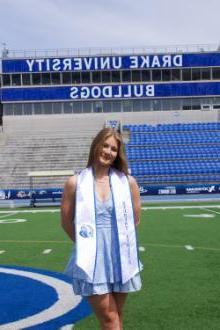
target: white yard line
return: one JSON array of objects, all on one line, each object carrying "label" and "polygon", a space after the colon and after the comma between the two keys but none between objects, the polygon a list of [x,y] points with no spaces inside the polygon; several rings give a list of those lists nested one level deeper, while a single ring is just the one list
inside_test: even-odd
[{"label": "white yard line", "polygon": [[218,212],[213,210],[207,209],[209,208],[205,208],[203,209],[211,212],[212,212],[216,214],[219,214],[220,216],[220,212]]},{"label": "white yard line", "polygon": [[[189,205],[185,205],[167,206],[144,206],[140,209],[145,210],[159,210],[164,209],[162,210],[171,209],[199,209],[212,208],[216,208],[220,209],[220,205],[218,204],[219,205],[212,204],[214,205],[199,205],[201,206],[195,205],[197,206]],[[59,207],[58,209],[38,209],[18,210],[14,211],[10,210],[0,210],[0,214],[9,214],[26,213],[33,213],[31,214],[38,213],[55,213],[60,212],[60,211]]]},{"label": "white yard line", "polygon": [[[12,215],[12,216],[16,214],[17,212],[17,211],[12,213],[12,211],[9,211],[11,212],[4,215],[1,215],[0,218],[1,219],[8,217]],[[4,213],[6,213],[5,211]]]},{"label": "white yard line", "polygon": [[33,213],[31,214],[38,213],[53,213],[60,212],[60,209],[50,209],[44,210],[46,209],[33,210],[29,209],[31,210],[19,210],[13,211],[9,210],[11,211],[4,210],[6,211],[0,210],[0,214],[6,214],[11,213],[9,214],[24,213]]},{"label": "white yard line", "polygon": [[202,206],[195,205],[197,206],[190,205],[186,205],[170,206],[145,206],[140,209],[145,210],[159,210],[176,209],[206,209],[208,207],[215,208],[220,208],[220,207],[219,203],[218,205],[200,205]]},{"label": "white yard line", "polygon": [[213,214],[207,213],[205,214],[184,214],[183,217],[190,218],[206,219],[211,219],[215,218],[215,215]]},{"label": "white yard line", "polygon": [[[144,244],[147,246],[157,247],[172,248],[183,248],[185,247],[186,249],[186,246],[180,245],[169,245],[165,244],[149,243]],[[192,248],[196,249],[203,250],[220,251],[220,248],[212,248],[206,247],[195,246]]]},{"label": "white yard line", "polygon": [[[62,244],[72,244],[70,240],[68,241],[35,241],[29,240],[31,241],[17,240],[0,240],[0,243],[15,243],[28,244],[26,243],[33,244],[49,243]],[[155,243],[145,243],[146,246],[158,247],[171,248],[184,248],[184,246],[182,245],[171,245]],[[220,248],[214,248],[195,246],[194,248],[196,249],[203,250],[220,251]]]},{"label": "white yard line", "polygon": [[41,240],[32,241],[34,240],[0,240],[0,243],[26,243],[30,244],[34,243],[38,244],[45,243],[49,243],[49,244],[51,243],[64,244],[62,243],[67,244],[65,243],[69,244],[71,244],[73,243],[69,240],[63,241],[59,241],[53,240],[55,241],[50,240],[46,241],[46,240],[39,241]]}]

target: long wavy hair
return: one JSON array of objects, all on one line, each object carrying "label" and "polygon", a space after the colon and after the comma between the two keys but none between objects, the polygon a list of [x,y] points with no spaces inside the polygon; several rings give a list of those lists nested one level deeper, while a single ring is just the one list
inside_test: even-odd
[{"label": "long wavy hair", "polygon": [[125,149],[121,134],[114,129],[112,128],[103,128],[102,130],[98,132],[98,133],[93,140],[90,149],[89,156],[87,164],[87,167],[94,166],[98,158],[99,153],[103,146],[106,139],[110,137],[114,137],[116,139],[118,146],[118,153],[116,158],[114,162],[111,166],[127,175],[128,175],[128,166],[126,157],[125,153]]}]

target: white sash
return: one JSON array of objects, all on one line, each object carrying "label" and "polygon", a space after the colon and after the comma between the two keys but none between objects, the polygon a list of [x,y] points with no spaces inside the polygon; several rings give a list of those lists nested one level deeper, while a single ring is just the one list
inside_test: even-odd
[{"label": "white sash", "polygon": [[[95,211],[94,188],[94,180],[92,170],[92,168],[87,168],[78,175],[76,194],[76,211],[75,216],[76,238],[76,264],[87,274],[91,281],[93,280],[96,257],[96,218]],[[110,182],[117,224],[117,228],[119,241],[120,259],[122,278],[122,283],[126,282],[139,272],[139,266],[136,233],[130,189],[128,179],[124,173],[111,169],[110,172]]]}]

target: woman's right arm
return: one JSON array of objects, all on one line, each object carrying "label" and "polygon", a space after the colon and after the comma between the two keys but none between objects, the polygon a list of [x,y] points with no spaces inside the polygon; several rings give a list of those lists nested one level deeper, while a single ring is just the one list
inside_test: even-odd
[{"label": "woman's right arm", "polygon": [[66,182],[64,186],[64,189],[62,197],[61,206],[61,224],[64,230],[70,238],[70,239],[74,241],[75,239],[74,214],[75,216],[75,198],[77,177],[72,175]]}]

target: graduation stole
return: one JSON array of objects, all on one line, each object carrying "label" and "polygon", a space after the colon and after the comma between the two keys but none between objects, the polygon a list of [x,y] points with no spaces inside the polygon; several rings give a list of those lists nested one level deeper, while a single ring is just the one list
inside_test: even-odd
[{"label": "graduation stole", "polygon": [[[130,188],[127,176],[123,173],[111,168],[109,173],[110,177],[110,185],[113,198],[113,202],[116,219],[119,244],[119,250],[122,278],[122,283],[126,283],[130,279],[139,272],[139,265],[136,232]],[[94,182],[93,169],[90,167],[83,170],[79,175],[77,179],[76,198],[75,223],[76,245],[76,264],[87,274],[91,281],[93,281],[96,257],[96,216],[95,205]]]}]

